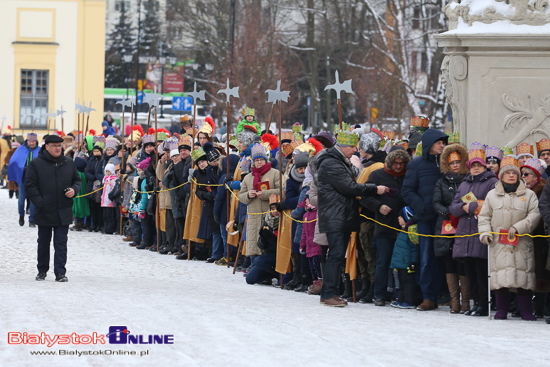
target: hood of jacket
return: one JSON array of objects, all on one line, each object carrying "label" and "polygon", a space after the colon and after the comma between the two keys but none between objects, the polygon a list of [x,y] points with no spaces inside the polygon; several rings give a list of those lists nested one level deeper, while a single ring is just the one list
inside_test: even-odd
[{"label": "hood of jacket", "polygon": [[448,140],[448,136],[440,130],[434,129],[427,129],[422,136],[422,158],[426,159],[430,156],[429,152],[432,145],[439,140],[443,140],[446,144]]},{"label": "hood of jacket", "polygon": [[362,164],[364,168],[365,168],[375,163],[384,163],[387,157],[387,153],[385,151],[379,150],[370,158],[363,161]]},{"label": "hood of jacket", "polygon": [[448,145],[444,148],[440,158],[440,169],[443,174],[447,173],[452,172],[449,164],[448,159],[451,153],[455,152],[459,154],[461,158],[461,162],[460,169],[457,173],[461,175],[465,175],[469,173],[469,171],[466,167],[466,163],[468,160],[468,153],[467,149],[463,146],[457,143],[452,144]]}]

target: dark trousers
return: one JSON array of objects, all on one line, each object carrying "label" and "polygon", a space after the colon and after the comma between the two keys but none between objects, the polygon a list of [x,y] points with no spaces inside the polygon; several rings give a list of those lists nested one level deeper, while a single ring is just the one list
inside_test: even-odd
[{"label": "dark trousers", "polygon": [[[423,299],[437,302],[439,290],[441,285],[442,279],[439,272],[439,263],[435,255],[433,242],[433,238],[427,237],[419,236],[420,262],[420,271],[415,272],[417,279],[422,291]],[[435,233],[435,221],[431,222],[427,221],[418,221],[418,233],[432,235]]]},{"label": "dark trousers", "polygon": [[384,299],[388,297],[387,290],[389,269],[391,262],[395,240],[395,239],[383,237],[376,237],[374,241],[376,249],[376,267],[375,276],[374,295],[376,299]]},{"label": "dark trousers", "polygon": [[485,309],[488,309],[488,284],[487,263],[487,259],[475,258],[464,258],[464,264],[466,275],[468,278],[470,285],[470,291],[475,301],[477,301],[479,306]]},{"label": "dark trousers", "polygon": [[143,240],[144,244],[148,246],[152,246],[156,237],[156,229],[155,225],[154,216],[148,215],[150,214],[145,214],[145,218],[142,219],[143,231]]},{"label": "dark trousers", "polygon": [[138,245],[140,245],[142,240],[142,234],[141,223],[137,220],[133,214],[131,214],[130,219],[131,227],[130,232],[133,238],[133,242]]},{"label": "dark trousers", "polygon": [[165,244],[170,247],[176,245],[176,224],[173,215],[172,210],[168,209],[167,208],[165,215],[166,215],[165,219],[166,239],[167,243]]},{"label": "dark trousers", "polygon": [[420,289],[415,279],[415,272],[409,272],[409,269],[398,269],[398,277],[400,285],[399,290],[398,296],[399,302],[404,302],[409,303],[415,305],[419,304]]},{"label": "dark trousers", "polygon": [[276,278],[279,276],[275,271],[276,258],[276,254],[268,253],[270,254],[264,254],[255,258],[254,265],[246,275],[246,280],[247,284],[253,284],[260,283],[266,280]]},{"label": "dark trousers", "polygon": [[92,219],[92,223],[95,228],[100,229],[103,227],[103,215],[101,205],[100,203],[96,203],[95,200],[89,200],[89,206]]},{"label": "dark trousers", "polygon": [[176,245],[178,246],[178,250],[183,244],[183,235],[185,224],[185,220],[184,216],[179,218],[175,218],[176,234]]},{"label": "dark trousers", "polygon": [[341,279],[341,271],[347,248],[350,237],[350,232],[332,232],[327,233],[328,247],[328,252],[326,262],[324,266],[323,277],[323,283],[321,291],[321,298],[328,299],[339,295],[339,287]]},{"label": "dark trousers", "polygon": [[42,226],[38,225],[38,232],[37,267],[39,273],[47,273],[49,269],[50,257],[50,244],[52,237],[52,233],[53,231],[54,242],[53,240],[54,248],[54,273],[57,275],[66,273],[65,267],[67,259],[67,243],[69,226],[58,226],[54,227],[48,226]]},{"label": "dark trousers", "polygon": [[118,230],[117,226],[118,222],[117,213],[117,208],[113,207],[102,207],[103,220],[104,226],[104,230],[105,234],[112,234]]}]

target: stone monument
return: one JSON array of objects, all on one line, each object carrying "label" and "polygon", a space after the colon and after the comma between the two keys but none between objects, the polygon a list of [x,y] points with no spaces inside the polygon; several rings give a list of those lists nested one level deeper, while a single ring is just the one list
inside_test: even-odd
[{"label": "stone monument", "polygon": [[455,2],[446,5],[445,12],[449,19],[449,31],[435,36],[439,47],[446,47],[446,54],[441,68],[446,90],[446,99],[452,109],[453,119],[453,130],[460,133],[461,143],[468,145],[475,141],[490,145],[514,147],[524,141],[533,144],[542,138],[550,138],[550,17],[549,0],[463,0],[460,4]]}]

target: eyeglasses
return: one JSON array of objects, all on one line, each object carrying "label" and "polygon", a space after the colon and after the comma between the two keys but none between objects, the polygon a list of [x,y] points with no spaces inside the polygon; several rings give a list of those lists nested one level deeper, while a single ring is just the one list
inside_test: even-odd
[{"label": "eyeglasses", "polygon": [[405,164],[405,162],[393,162],[392,166],[393,165],[398,166],[404,166]]},{"label": "eyeglasses", "polygon": [[50,147],[55,148],[62,148],[63,145],[61,144],[50,144],[52,143],[48,144]]}]

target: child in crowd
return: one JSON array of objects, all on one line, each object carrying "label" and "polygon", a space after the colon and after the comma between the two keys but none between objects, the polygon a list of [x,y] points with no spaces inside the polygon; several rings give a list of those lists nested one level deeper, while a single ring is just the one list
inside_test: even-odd
[{"label": "child in crowd", "polygon": [[315,228],[315,221],[317,217],[317,207],[313,206],[309,203],[309,191],[307,191],[305,199],[305,206],[306,212],[303,216],[303,226],[300,244],[300,253],[306,255],[314,284],[308,287],[308,294],[319,294],[322,286],[322,275],[320,266],[321,254],[321,246],[314,242]]},{"label": "child in crowd", "polygon": [[104,188],[101,198],[101,205],[103,213],[104,223],[104,230],[105,234],[112,234],[115,232],[116,220],[116,210],[115,203],[108,197],[114,189],[116,184],[117,177],[115,174],[115,166],[110,163],[106,165],[104,172],[103,184]]}]

